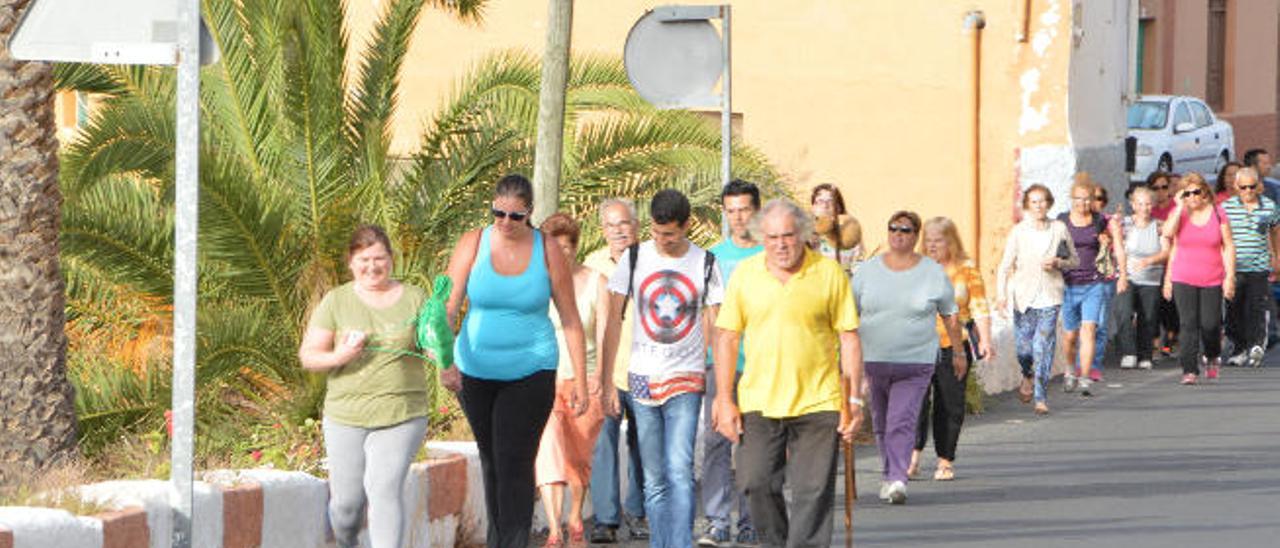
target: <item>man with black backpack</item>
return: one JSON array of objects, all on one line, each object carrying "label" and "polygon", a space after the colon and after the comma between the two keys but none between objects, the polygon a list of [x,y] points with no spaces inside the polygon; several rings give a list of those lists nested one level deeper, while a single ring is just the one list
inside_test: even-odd
[{"label": "man with black backpack", "polygon": [[605,368],[613,368],[623,316],[629,312],[634,315],[630,361],[625,365],[635,414],[644,478],[645,506],[650,525],[650,545],[656,547],[693,547],[694,493],[694,446],[705,383],[705,351],[712,338],[711,327],[723,295],[723,284],[714,256],[687,240],[691,209],[688,199],[678,191],[669,189],[658,192],[651,201],[651,239],[628,249],[609,281],[610,301],[604,348]]}]

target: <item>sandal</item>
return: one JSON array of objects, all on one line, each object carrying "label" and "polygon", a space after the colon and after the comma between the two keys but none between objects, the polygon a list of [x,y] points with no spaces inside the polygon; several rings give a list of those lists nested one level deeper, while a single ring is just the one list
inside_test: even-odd
[{"label": "sandal", "polygon": [[933,479],[936,481],[950,481],[954,480],[954,467],[950,465],[939,465],[936,470]]},{"label": "sandal", "polygon": [[558,536],[548,536],[543,548],[562,548],[564,545],[563,540]]},{"label": "sandal", "polygon": [[1031,403],[1033,395],[1033,387],[1031,379],[1024,377],[1019,389],[1019,398],[1023,404]]},{"label": "sandal", "polygon": [[1034,407],[1035,414],[1040,415],[1047,415],[1050,411],[1048,406],[1043,402],[1037,402]]},{"label": "sandal", "polygon": [[587,546],[584,528],[584,523],[578,523],[575,528],[575,525],[571,523],[567,525],[568,535],[568,546],[575,547],[583,547]]}]

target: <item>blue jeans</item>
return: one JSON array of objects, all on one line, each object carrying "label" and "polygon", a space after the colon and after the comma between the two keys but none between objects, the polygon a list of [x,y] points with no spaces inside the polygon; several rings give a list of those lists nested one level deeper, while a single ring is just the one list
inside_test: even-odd
[{"label": "blue jeans", "polygon": [[[643,478],[635,417],[633,411],[634,403],[628,391],[618,390],[622,416],[615,418],[606,416],[594,450],[590,491],[592,505],[596,523],[617,527],[622,522],[620,513],[624,511],[631,517],[645,518]],[[628,456],[627,492],[620,508],[619,449],[621,423],[624,417],[629,421],[627,436]]]},{"label": "blue jeans", "polygon": [[1044,308],[1029,308],[1024,312],[1014,311],[1016,354],[1024,377],[1034,379],[1034,401],[1039,402],[1045,401],[1047,383],[1050,377],[1056,342],[1056,328],[1059,306],[1052,306]]},{"label": "blue jeans", "polygon": [[694,447],[702,398],[701,393],[683,393],[670,398],[659,407],[636,404],[634,409],[644,475],[645,508],[650,519],[650,548],[688,548],[694,545],[692,534],[695,507],[693,468]]},{"label": "blue jeans", "polygon": [[1108,338],[1109,320],[1112,316],[1112,303],[1116,294],[1116,280],[1103,282],[1102,311],[1098,319],[1095,342],[1095,352],[1091,368],[1098,370],[1100,374],[1103,369],[1103,364]]},{"label": "blue jeans", "polygon": [[[701,487],[702,500],[705,516],[710,525],[730,531],[732,512],[736,506],[738,512],[737,529],[751,528],[750,512],[744,494],[736,488],[732,458],[733,443],[715,431],[712,421],[712,406],[717,390],[713,369],[707,369],[706,390],[703,404],[704,424],[704,450]],[[737,402],[737,383],[741,377],[741,371],[735,374],[733,401]]]}]

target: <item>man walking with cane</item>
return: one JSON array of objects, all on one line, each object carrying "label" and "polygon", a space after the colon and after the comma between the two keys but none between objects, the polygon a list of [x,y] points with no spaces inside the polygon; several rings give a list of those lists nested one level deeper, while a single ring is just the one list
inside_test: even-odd
[{"label": "man walking with cane", "polygon": [[[858,317],[847,276],[837,263],[805,248],[813,229],[812,219],[792,202],[774,199],[765,205],[752,230],[764,243],[765,253],[743,260],[730,281],[715,325],[723,331],[716,339],[716,379],[718,386],[733,386],[739,342],[745,337],[746,364],[739,385],[737,406],[726,389],[717,393],[712,412],[717,431],[734,442],[742,435],[738,456],[738,482],[747,499],[753,521],[763,545],[793,548],[831,545],[839,438],[850,440],[861,424],[863,400],[855,396],[847,397],[850,409],[849,419],[841,425],[841,377],[847,375],[850,387],[862,386],[861,347],[857,333]],[[792,503],[788,509],[783,493],[784,482],[792,487]]]}]

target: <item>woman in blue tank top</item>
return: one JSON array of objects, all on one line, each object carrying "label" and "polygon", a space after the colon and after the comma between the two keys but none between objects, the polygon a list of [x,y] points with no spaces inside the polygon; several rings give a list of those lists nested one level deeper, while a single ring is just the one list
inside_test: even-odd
[{"label": "woman in blue tank top", "polygon": [[527,221],[533,206],[532,184],[521,175],[505,175],[496,185],[492,209],[494,224],[464,234],[456,246],[447,271],[454,284],[448,307],[452,325],[465,299],[469,302],[455,345],[456,366],[441,371],[441,382],[457,393],[475,437],[481,461],[488,518],[487,546],[492,547],[528,546],[535,492],[534,461],[540,438],[554,401],[558,346],[547,308],[553,300],[560,316],[577,383],[570,407],[577,415],[586,410],[585,336],[577,311],[570,265],[556,244],[548,244]]}]

